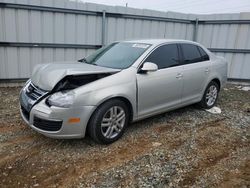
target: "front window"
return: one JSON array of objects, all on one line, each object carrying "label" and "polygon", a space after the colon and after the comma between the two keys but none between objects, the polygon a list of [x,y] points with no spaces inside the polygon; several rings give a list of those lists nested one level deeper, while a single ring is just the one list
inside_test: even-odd
[{"label": "front window", "polygon": [[96,51],[95,52],[84,59],[82,61],[89,64],[94,64],[94,65],[106,67],[118,69],[123,69],[127,68],[133,64],[149,47],[150,45],[148,44],[140,43],[120,42],[118,43],[113,43]]},{"label": "front window", "polygon": [[177,66],[179,65],[179,58],[178,49],[176,44],[168,44],[159,47],[150,54],[145,61],[146,62],[150,62],[155,63],[158,67],[158,69],[162,69],[170,67]]}]

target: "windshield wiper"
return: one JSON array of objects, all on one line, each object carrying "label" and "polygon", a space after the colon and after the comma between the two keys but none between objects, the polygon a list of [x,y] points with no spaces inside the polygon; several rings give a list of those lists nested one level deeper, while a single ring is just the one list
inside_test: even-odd
[{"label": "windshield wiper", "polygon": [[89,62],[85,59],[87,58],[81,58],[83,59],[79,59],[78,62],[88,63]]},{"label": "windshield wiper", "polygon": [[99,66],[95,63],[91,63],[86,60],[86,58],[83,58],[77,61],[80,62],[85,63],[97,66]]}]

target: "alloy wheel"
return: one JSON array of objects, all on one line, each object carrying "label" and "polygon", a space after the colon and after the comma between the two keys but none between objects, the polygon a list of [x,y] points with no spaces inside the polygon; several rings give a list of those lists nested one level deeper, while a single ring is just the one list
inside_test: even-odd
[{"label": "alloy wheel", "polygon": [[218,92],[218,91],[215,85],[211,85],[207,91],[206,96],[206,102],[208,106],[212,106],[215,102],[217,98]]},{"label": "alloy wheel", "polygon": [[125,112],[122,107],[118,106],[113,106],[105,113],[102,119],[101,126],[101,131],[103,136],[109,139],[111,139],[117,136],[122,130],[125,124],[126,116]]}]

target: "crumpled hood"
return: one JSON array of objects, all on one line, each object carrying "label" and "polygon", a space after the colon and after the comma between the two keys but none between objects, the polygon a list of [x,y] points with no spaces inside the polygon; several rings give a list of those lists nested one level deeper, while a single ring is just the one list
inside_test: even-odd
[{"label": "crumpled hood", "polygon": [[89,74],[108,73],[117,72],[120,70],[116,69],[109,68],[98,66],[92,65],[84,63],[74,62],[66,62],[60,63],[56,62],[58,63],[42,64],[38,64],[34,69],[31,78],[32,83],[42,89],[45,90],[49,91],[53,89],[56,84],[63,78],[66,76],[71,75],[85,75]]}]

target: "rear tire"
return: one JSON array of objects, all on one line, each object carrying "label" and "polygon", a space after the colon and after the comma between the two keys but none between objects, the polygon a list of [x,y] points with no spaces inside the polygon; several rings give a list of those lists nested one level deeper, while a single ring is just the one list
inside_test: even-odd
[{"label": "rear tire", "polygon": [[219,91],[219,87],[217,83],[213,81],[211,81],[208,85],[205,91],[201,101],[200,100],[199,104],[202,108],[209,109],[213,107],[216,103],[218,98]]},{"label": "rear tire", "polygon": [[120,138],[122,136],[129,121],[129,111],[127,105],[122,101],[118,99],[112,99],[100,105],[96,110],[92,116],[89,122],[88,127],[88,132],[90,136],[95,142],[103,144],[109,144],[114,142]]}]

